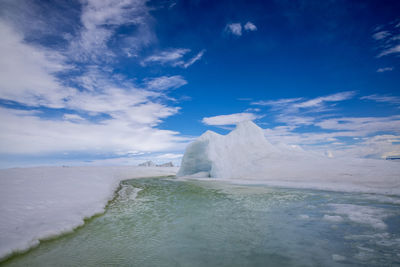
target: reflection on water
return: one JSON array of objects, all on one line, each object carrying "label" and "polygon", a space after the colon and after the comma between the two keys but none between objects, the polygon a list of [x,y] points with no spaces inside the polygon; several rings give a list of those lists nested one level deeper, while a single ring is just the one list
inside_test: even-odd
[{"label": "reflection on water", "polygon": [[115,200],[109,206],[105,214],[92,219],[83,227],[70,234],[54,240],[44,242],[38,247],[25,254],[13,258],[3,263],[6,266],[337,266],[360,265],[379,266],[400,265],[400,198],[375,195],[334,193],[330,192],[270,188],[263,186],[254,186],[232,185],[214,182],[182,181],[154,178],[129,180],[123,182]]}]

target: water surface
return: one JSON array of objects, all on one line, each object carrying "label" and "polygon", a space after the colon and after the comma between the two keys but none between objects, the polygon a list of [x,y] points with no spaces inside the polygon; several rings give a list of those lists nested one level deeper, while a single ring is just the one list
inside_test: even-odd
[{"label": "water surface", "polygon": [[366,194],[354,194],[304,190],[270,188],[265,186],[250,186],[202,181],[179,181],[171,179],[149,178],[124,181],[116,198],[109,204],[106,213],[90,220],[82,227],[70,234],[46,242],[26,253],[12,258],[1,265],[8,266],[355,266],[365,265],[372,266],[400,266],[400,198]]}]

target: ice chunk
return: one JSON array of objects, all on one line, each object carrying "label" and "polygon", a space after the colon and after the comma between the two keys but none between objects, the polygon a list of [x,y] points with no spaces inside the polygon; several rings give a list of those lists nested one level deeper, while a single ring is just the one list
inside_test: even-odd
[{"label": "ice chunk", "polygon": [[206,132],[188,146],[183,157],[178,176],[202,177],[209,177],[239,182],[263,183],[275,186],[279,186],[353,192],[381,193],[385,194],[400,195],[400,166],[399,162],[381,160],[348,158],[333,158],[286,145],[273,145],[265,138],[263,130],[251,121],[245,121],[237,124],[237,128],[226,135],[220,135],[211,131]]},{"label": "ice chunk", "polygon": [[182,176],[192,175],[199,172],[208,172],[210,177],[229,178],[248,172],[248,167],[253,167],[263,163],[263,159],[278,152],[265,138],[262,129],[249,120],[238,124],[235,130],[225,136],[220,135],[211,131],[207,131],[196,140],[188,146],[182,160],[181,167],[177,175]]}]

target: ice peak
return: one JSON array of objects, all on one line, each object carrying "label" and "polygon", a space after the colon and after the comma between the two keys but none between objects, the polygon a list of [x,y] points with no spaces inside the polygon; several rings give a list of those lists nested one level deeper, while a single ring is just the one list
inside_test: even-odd
[{"label": "ice peak", "polygon": [[244,121],[237,123],[236,128],[228,134],[231,135],[238,135],[242,136],[247,139],[251,137],[251,138],[255,138],[258,140],[262,140],[262,142],[266,141],[263,130],[253,122],[251,121]]},{"label": "ice peak", "polygon": [[237,123],[236,127],[234,131],[240,131],[257,132],[262,132],[262,129],[258,126],[252,121],[248,120],[249,121],[242,121],[238,123]]}]

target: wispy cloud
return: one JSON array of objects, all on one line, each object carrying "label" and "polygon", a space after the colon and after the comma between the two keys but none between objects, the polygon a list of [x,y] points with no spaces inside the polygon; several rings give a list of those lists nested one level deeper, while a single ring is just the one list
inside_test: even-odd
[{"label": "wispy cloud", "polygon": [[294,109],[295,108],[307,108],[318,107],[322,105],[327,102],[336,102],[350,99],[355,95],[355,91],[349,91],[345,92],[342,92],[322,97],[315,98],[310,100],[298,103],[293,104]]},{"label": "wispy cloud", "polygon": [[198,53],[192,57],[186,60],[184,59],[185,55],[189,53],[192,50],[188,49],[179,48],[177,49],[169,49],[156,54],[150,56],[146,58],[142,61],[142,65],[145,65],[149,63],[156,63],[164,65],[170,65],[176,67],[176,66],[180,67],[187,68],[196,62],[201,59],[205,52],[205,50],[202,50]]},{"label": "wispy cloud", "polygon": [[312,125],[328,111],[333,109],[337,102],[348,100],[354,97],[356,93],[355,91],[346,91],[324,96],[318,97],[311,99],[307,99],[302,97],[294,98],[287,98],[275,100],[266,100],[251,102],[251,105],[261,106],[269,108],[270,112],[269,116],[274,115],[276,122],[284,124],[296,128],[302,126]]},{"label": "wispy cloud", "polygon": [[380,57],[392,54],[400,53],[400,44],[398,44],[396,45],[385,49],[380,53],[379,53],[377,57]]},{"label": "wispy cloud", "polygon": [[251,102],[251,105],[268,106],[276,108],[280,108],[285,107],[289,104],[303,100],[303,98],[286,98],[284,99],[275,100],[271,100],[263,101],[264,100],[259,101]]},{"label": "wispy cloud", "polygon": [[[380,25],[372,35],[372,38],[377,42],[379,51],[380,51],[377,56],[379,58],[381,57],[400,53],[400,30],[394,22],[391,22],[385,25]],[[385,30],[381,29],[385,28]]]},{"label": "wispy cloud", "polygon": [[205,52],[204,48],[203,50],[202,50],[186,62],[184,62],[182,66],[185,68],[187,68],[192,65],[196,62],[200,60],[203,56]]},{"label": "wispy cloud", "polygon": [[400,105],[400,97],[396,96],[384,95],[373,94],[373,95],[364,96],[359,99],[366,100],[370,100],[378,102],[393,104]]},{"label": "wispy cloud", "polygon": [[300,109],[304,109],[319,108],[324,107],[328,103],[333,102],[337,102],[346,100],[350,99],[354,97],[356,93],[355,91],[344,91],[346,92],[341,92],[325,96],[315,98],[307,100],[304,100],[304,98],[289,98],[274,100],[261,101],[257,101],[250,103],[253,105],[265,106],[269,106],[275,110],[281,110],[287,113],[296,112]]},{"label": "wispy cloud", "polygon": [[125,53],[134,54],[143,46],[148,44],[155,39],[154,34],[150,28],[149,23],[150,16],[146,5],[146,1],[126,0],[117,2],[109,0],[102,1],[90,0],[82,1],[82,9],[81,18],[82,28],[78,35],[71,40],[69,49],[69,53],[75,60],[84,61],[100,62],[110,60],[115,56],[115,50],[108,46],[108,42],[112,37],[116,37],[115,32],[121,26],[126,26],[136,30],[129,36],[122,36],[119,43],[123,44]]},{"label": "wispy cloud", "polygon": [[[268,100],[253,102],[250,104],[269,109],[266,112],[271,119],[268,125],[276,125],[265,130],[266,137],[272,142],[278,144],[284,143],[290,145],[299,146],[322,154],[326,153],[335,156],[375,157],[376,158],[385,157],[389,155],[400,155],[400,146],[398,140],[400,140],[400,116],[376,117],[352,117],[338,116],[338,111],[335,105],[339,102],[353,99],[357,93],[353,91],[348,91],[317,97],[312,99],[298,98],[290,98],[274,100]],[[400,104],[400,99],[396,96],[378,95],[362,96],[359,99],[379,102],[391,104]],[[257,113],[262,114],[262,110]]]},{"label": "wispy cloud", "polygon": [[202,123],[209,125],[234,125],[241,121],[254,120],[261,117],[253,113],[234,113],[236,114],[222,115],[210,117],[206,117],[202,119]]},{"label": "wispy cloud", "polygon": [[146,80],[146,88],[150,90],[163,91],[165,90],[178,88],[182,86],[187,84],[187,82],[182,76],[178,75],[174,76],[163,76],[151,79]]},{"label": "wispy cloud", "polygon": [[390,36],[391,34],[387,31],[380,31],[375,33],[371,36],[376,40],[379,40],[384,39]]},{"label": "wispy cloud", "polygon": [[183,56],[189,52],[190,52],[190,49],[187,49],[180,48],[176,49],[170,49],[148,57],[143,61],[144,63],[153,62],[159,63],[162,64],[166,64],[168,63],[172,65],[176,65],[183,57]]},{"label": "wispy cloud", "polygon": [[395,68],[392,67],[386,67],[382,68],[378,68],[377,71],[379,73],[381,73],[391,71]]},{"label": "wispy cloud", "polygon": [[[358,157],[362,158],[366,157],[381,158],[386,158],[387,156],[400,155],[400,135],[390,134],[382,135],[371,129],[371,131],[364,131],[350,130],[327,132],[297,132],[293,127],[283,126],[278,126],[273,128],[264,130],[267,138],[270,142],[277,144],[283,144],[295,146],[299,145],[303,148],[309,150],[322,154],[328,154],[334,157]],[[378,122],[380,118],[376,118]]]},{"label": "wispy cloud", "polygon": [[1,53],[0,68],[0,98],[19,102],[27,105],[36,106],[41,105],[56,108],[64,106],[64,99],[77,91],[72,88],[65,87],[55,75],[56,73],[69,70],[71,66],[65,63],[66,58],[59,52],[46,49],[36,45],[30,45],[25,42],[23,34],[15,31],[11,25],[4,21],[0,21],[0,49]]},{"label": "wispy cloud", "polygon": [[323,129],[335,130],[340,131],[357,131],[361,135],[365,135],[383,131],[388,131],[393,132],[400,133],[400,116],[392,116],[388,117],[354,117],[334,118],[323,120],[315,124]]}]

